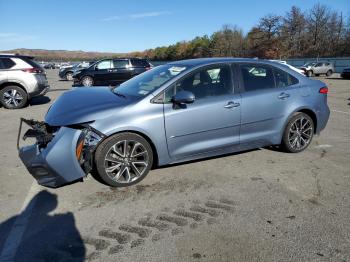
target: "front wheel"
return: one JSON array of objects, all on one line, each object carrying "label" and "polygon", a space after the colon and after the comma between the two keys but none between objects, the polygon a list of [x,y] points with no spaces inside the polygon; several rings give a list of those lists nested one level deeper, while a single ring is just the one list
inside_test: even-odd
[{"label": "front wheel", "polygon": [[314,125],[313,121],[310,116],[304,113],[298,112],[290,119],[284,131],[282,142],[282,147],[288,152],[293,153],[297,153],[302,151],[308,147],[312,140],[314,132]]},{"label": "front wheel", "polygon": [[148,173],[153,163],[153,154],[152,149],[148,142],[141,136],[133,133],[122,133],[111,136],[101,143],[97,149],[95,155],[95,162],[96,170],[100,178],[108,185],[114,187],[126,187],[140,182]]},{"label": "front wheel", "polygon": [[331,76],[333,72],[331,71],[333,70],[328,70],[326,74],[327,77]]},{"label": "front wheel", "polygon": [[308,77],[312,77],[313,75],[313,71],[309,70],[311,71],[307,71],[307,75]]},{"label": "front wheel", "polygon": [[93,77],[88,76],[84,76],[81,81],[82,85],[86,87],[88,87],[93,86],[94,82],[92,78]]},{"label": "front wheel", "polygon": [[66,80],[71,81],[73,80],[73,73],[71,72],[67,72],[65,76]]}]

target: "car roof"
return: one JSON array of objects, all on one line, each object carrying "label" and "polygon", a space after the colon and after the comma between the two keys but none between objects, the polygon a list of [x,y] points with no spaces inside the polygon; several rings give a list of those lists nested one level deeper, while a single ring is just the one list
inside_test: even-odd
[{"label": "car roof", "polygon": [[217,58],[205,58],[191,59],[175,61],[168,63],[170,64],[186,66],[197,66],[215,63],[239,62],[262,63],[265,64],[275,65],[277,64],[281,65],[281,63],[274,61],[267,60],[263,59],[249,58],[236,58],[224,57],[221,57]]},{"label": "car roof", "polygon": [[34,59],[34,57],[32,56],[23,55],[13,54],[1,54],[0,52],[0,58],[19,58],[30,59]]}]

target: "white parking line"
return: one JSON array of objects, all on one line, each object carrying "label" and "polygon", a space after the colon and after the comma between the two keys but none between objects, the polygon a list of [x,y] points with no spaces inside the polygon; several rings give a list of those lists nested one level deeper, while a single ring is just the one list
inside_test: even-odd
[{"label": "white parking line", "polygon": [[25,199],[19,214],[16,219],[13,225],[9,234],[8,235],[1,252],[0,259],[1,262],[13,262],[18,248],[21,242],[23,235],[25,231],[30,217],[33,209],[35,205],[36,200],[31,201],[35,195],[40,191],[40,187],[35,180],[32,184],[30,189]]},{"label": "white parking line", "polygon": [[341,113],[345,114],[349,114],[350,116],[350,112],[341,111],[335,110],[330,110],[333,112]]}]

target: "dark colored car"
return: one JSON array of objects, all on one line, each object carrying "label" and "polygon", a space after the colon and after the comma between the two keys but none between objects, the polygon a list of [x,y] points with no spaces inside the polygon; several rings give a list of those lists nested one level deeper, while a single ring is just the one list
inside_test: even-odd
[{"label": "dark colored car", "polygon": [[61,67],[58,74],[61,79],[65,80],[69,80],[69,81],[73,80],[73,74],[78,71],[80,70],[88,67],[95,63],[95,61],[91,61],[89,62],[83,62],[78,64],[67,66]]},{"label": "dark colored car", "polygon": [[43,65],[43,68],[46,69],[55,69],[56,68],[54,63],[47,63]]},{"label": "dark colored car", "polygon": [[342,78],[346,79],[350,79],[350,68],[346,68],[342,71],[341,76]]},{"label": "dark colored car", "polygon": [[135,76],[140,74],[152,68],[152,65],[148,61],[144,59],[134,58],[119,58],[117,59],[104,59],[99,61],[93,65],[88,68],[81,70],[73,74],[74,82],[74,86],[96,86],[117,85],[130,79]]}]

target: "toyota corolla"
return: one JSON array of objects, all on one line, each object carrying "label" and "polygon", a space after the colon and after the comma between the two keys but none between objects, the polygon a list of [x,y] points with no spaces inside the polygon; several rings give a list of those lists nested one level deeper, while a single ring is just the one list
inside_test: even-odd
[{"label": "toyota corolla", "polygon": [[[328,88],[323,82],[307,78],[282,64],[268,61],[252,59],[212,58],[179,61],[156,67],[114,88],[102,87],[77,88],[62,94],[49,109],[43,122],[21,119],[21,127],[23,122],[31,126],[22,138],[32,137],[36,139],[36,144],[22,147],[18,145],[19,155],[28,170],[42,186],[57,187],[81,180],[90,173],[96,174],[108,185],[117,187],[128,186],[140,182],[153,167],[203,158],[272,145],[279,145],[286,151],[292,153],[301,152],[309,146],[314,134],[319,134],[326,126],[330,113],[327,103]],[[23,143],[20,134],[18,144]]]}]

